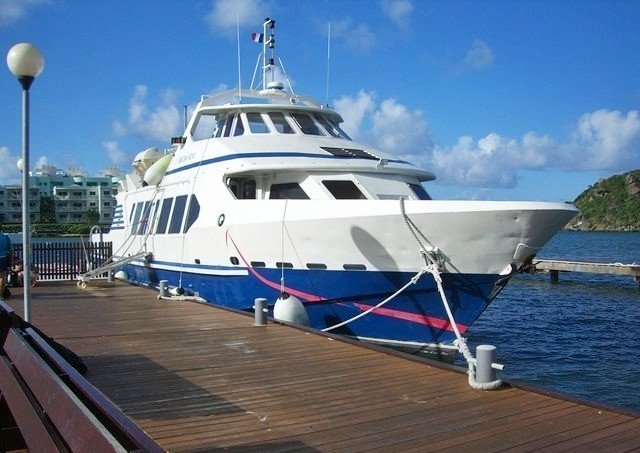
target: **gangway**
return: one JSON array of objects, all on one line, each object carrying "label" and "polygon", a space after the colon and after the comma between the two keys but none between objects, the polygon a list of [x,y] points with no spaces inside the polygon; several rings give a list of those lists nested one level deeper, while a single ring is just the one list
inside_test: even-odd
[{"label": "gangway", "polygon": [[122,266],[123,265],[144,257],[151,253],[147,251],[142,251],[127,257],[119,258],[116,262],[113,257],[108,260],[104,263],[96,268],[77,276],[77,286],[84,289],[87,285],[87,282],[100,275]]}]

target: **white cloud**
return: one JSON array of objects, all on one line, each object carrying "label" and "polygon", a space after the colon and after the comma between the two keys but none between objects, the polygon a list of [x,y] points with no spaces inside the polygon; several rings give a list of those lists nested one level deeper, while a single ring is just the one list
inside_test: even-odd
[{"label": "white cloud", "polygon": [[212,11],[205,16],[205,21],[210,27],[212,33],[219,34],[231,38],[236,38],[236,29],[237,23],[241,26],[251,26],[256,27],[263,23],[267,9],[267,3],[262,0],[212,0]]},{"label": "white cloud", "polygon": [[20,173],[16,167],[17,162],[20,157],[12,154],[7,146],[0,146],[0,185],[13,184],[20,182]]},{"label": "white cloud", "polygon": [[600,169],[616,170],[627,169],[638,165],[640,158],[640,113],[636,110],[630,111],[625,115],[619,111],[611,111],[602,109],[594,112],[585,114],[578,120],[571,137],[571,141],[561,149],[564,166],[587,170]]},{"label": "white cloud", "polygon": [[392,150],[401,157],[408,159],[421,158],[428,149],[432,148],[428,127],[422,111],[418,110],[411,110],[391,98],[383,101],[373,115],[373,133],[380,148],[387,150]]},{"label": "white cloud", "polygon": [[410,17],[414,7],[410,0],[381,0],[380,5],[384,14],[399,28],[405,28],[409,27]]},{"label": "white cloud", "polygon": [[126,165],[132,159],[129,159],[127,153],[119,148],[119,144],[115,141],[103,141],[102,145],[106,153],[109,160],[110,164],[117,167],[122,165]]},{"label": "white cloud", "polygon": [[475,39],[462,62],[462,70],[469,69],[478,70],[486,67],[492,64],[494,60],[494,55],[492,50],[483,40]]},{"label": "white cloud", "polygon": [[368,25],[362,23],[358,24],[354,24],[350,18],[345,18],[343,20],[331,23],[331,30],[332,38],[343,39],[347,47],[356,52],[367,52],[375,46],[376,39],[374,33],[369,29]]},{"label": "white cloud", "polygon": [[30,9],[39,5],[50,4],[51,0],[0,0],[0,27],[13,24],[25,17]]},{"label": "white cloud", "polygon": [[178,133],[181,118],[178,107],[175,104],[177,95],[175,91],[168,89],[162,92],[157,106],[155,106],[151,111],[147,103],[148,89],[145,85],[137,85],[129,103],[129,118],[126,124],[119,120],[113,121],[113,129],[115,134],[122,135],[132,133],[148,139],[154,139],[166,141]]},{"label": "white cloud", "polygon": [[345,121],[341,124],[344,130],[355,139],[361,138],[363,134],[361,130],[363,121],[366,115],[374,111],[375,107],[374,93],[368,93],[361,89],[355,97],[343,96],[334,102],[336,110],[341,113]]},{"label": "white cloud", "polygon": [[569,135],[564,141],[534,132],[528,132],[520,138],[511,138],[492,132],[477,140],[469,136],[461,136],[453,146],[433,145],[426,119],[420,110],[413,110],[391,98],[378,103],[373,93],[362,90],[354,96],[343,96],[335,102],[335,107],[346,119],[342,126],[354,139],[371,145],[434,172],[441,183],[483,188],[512,188],[517,184],[519,172],[556,168],[567,171],[626,171],[637,167],[640,160],[640,113],[634,110],[624,114],[618,111],[599,110],[582,115],[573,126]]}]

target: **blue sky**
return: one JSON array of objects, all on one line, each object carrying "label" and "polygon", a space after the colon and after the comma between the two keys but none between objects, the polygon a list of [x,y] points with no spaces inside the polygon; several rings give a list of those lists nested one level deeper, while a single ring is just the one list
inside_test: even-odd
[{"label": "blue sky", "polygon": [[[184,106],[193,104],[202,95],[237,86],[236,16],[240,23],[242,84],[249,85],[260,46],[249,40],[250,33],[260,31],[264,16],[276,19],[277,51],[297,92],[327,101],[327,27],[332,23],[329,101],[345,118],[344,127],[354,138],[410,160],[436,173],[439,180],[426,186],[436,198],[518,199],[571,201],[597,179],[640,168],[640,1],[432,1],[410,0],[121,0],[99,1],[69,0],[0,0],[0,45],[5,55],[16,42],[32,42],[43,52],[47,65],[31,89],[31,168],[42,162],[64,169],[81,168],[90,176],[111,165],[128,171],[134,154],[150,146],[167,147],[171,136],[182,134]],[[19,183],[20,177],[15,165],[21,153],[21,88],[6,66],[0,73],[0,184]]]}]

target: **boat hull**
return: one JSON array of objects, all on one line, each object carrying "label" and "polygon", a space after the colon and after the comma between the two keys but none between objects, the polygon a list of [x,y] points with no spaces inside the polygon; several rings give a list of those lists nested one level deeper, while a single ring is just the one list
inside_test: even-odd
[{"label": "boat hull", "polygon": [[[368,314],[331,332],[377,343],[417,350],[424,349],[451,349],[456,338],[433,277],[427,273],[392,300]],[[285,291],[297,297],[303,302],[309,316],[311,327],[322,330],[352,318],[386,299],[414,277],[415,273],[401,272],[307,270],[285,270]],[[249,269],[246,275],[224,275],[223,268],[215,275],[165,269],[143,262],[135,262],[124,266],[129,282],[156,287],[160,280],[167,280],[172,287],[179,287],[212,303],[246,311],[252,311],[255,298],[265,297],[271,310],[280,293],[281,269]],[[506,281],[498,275],[443,274],[443,286],[458,329],[463,334],[487,307]]]}]

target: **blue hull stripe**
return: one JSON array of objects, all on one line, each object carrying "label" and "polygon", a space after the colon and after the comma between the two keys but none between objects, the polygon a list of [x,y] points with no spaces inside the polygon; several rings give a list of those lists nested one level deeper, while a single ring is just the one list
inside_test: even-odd
[{"label": "blue hull stripe", "polygon": [[[376,305],[406,283],[415,274],[403,272],[300,270],[287,269],[284,274],[286,285],[304,293],[322,295],[317,301],[304,302],[313,328],[322,329],[346,320],[362,312],[367,307]],[[332,332],[358,337],[375,338],[402,342],[451,344],[455,338],[433,279],[430,275],[424,275],[418,282],[384,306],[384,310],[376,311]],[[279,282],[282,269],[268,268],[259,268],[259,278],[255,275],[212,275],[190,272],[185,267],[183,271],[161,269],[146,265],[126,264],[124,268],[130,282],[157,287],[159,280],[168,280],[171,286],[182,286],[188,293],[195,294],[210,302],[242,310],[251,311],[256,297],[266,297],[271,309],[279,296],[279,290],[266,282]],[[487,307],[495,295],[497,275],[477,275],[443,274],[443,284],[457,324],[463,331],[474,322]]]}]

